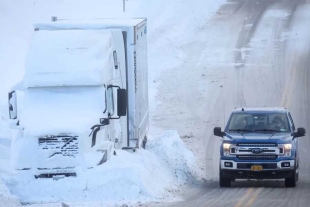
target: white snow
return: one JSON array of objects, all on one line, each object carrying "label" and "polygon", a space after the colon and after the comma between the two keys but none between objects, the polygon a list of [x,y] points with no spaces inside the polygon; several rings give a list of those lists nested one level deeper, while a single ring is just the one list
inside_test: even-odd
[{"label": "white snow", "polygon": [[[92,126],[99,122],[100,119],[105,108],[105,96],[104,87],[96,86],[92,86],[90,87],[68,87],[34,88],[28,89],[25,93],[24,108],[20,115],[20,125],[25,128],[25,136],[41,136],[51,134],[53,135],[61,133],[66,133],[70,134],[75,133],[81,134],[86,132],[90,133],[90,129],[89,126]],[[41,124],[36,120],[42,120]],[[97,94],[103,95],[101,97]]]},{"label": "white snow", "polygon": [[25,69],[25,87],[66,86],[102,85],[107,82],[109,70],[113,67],[113,59],[114,43],[111,31],[99,30],[67,30],[62,31],[36,31],[33,36],[31,45],[27,57]]},{"label": "white snow", "polygon": [[177,190],[180,185],[187,183],[192,173],[190,167],[195,163],[195,159],[192,153],[186,149],[182,141],[176,132],[170,131],[164,136],[155,138],[148,143],[148,150],[139,149],[134,153],[121,150],[116,151],[116,155],[112,156],[109,161],[102,165],[92,169],[88,169],[81,167],[78,170],[77,177],[64,178],[59,180],[47,179],[35,179],[31,173],[21,173],[17,175],[8,175],[4,176],[6,182],[12,193],[17,196],[23,203],[42,202],[55,202],[66,201],[66,204],[84,202],[94,202],[129,201],[127,202],[139,201],[143,202],[172,197],[174,195],[168,192]]},{"label": "white snow", "polygon": [[162,135],[152,139],[152,141],[148,144],[146,149],[152,152],[165,162],[170,168],[174,170],[174,173],[178,180],[185,183],[190,180],[193,181],[193,176],[191,170],[195,165],[195,158],[192,152],[186,149],[184,143],[180,139],[179,135],[176,131],[170,130],[172,131],[167,131]]},{"label": "white snow", "polygon": [[[205,26],[224,0],[216,1],[207,0],[187,1],[172,0],[168,2],[164,0],[153,1],[141,0],[132,0],[126,1],[126,12],[122,13],[122,1],[107,0],[69,1],[58,0],[52,1],[33,1],[13,0],[0,3],[0,24],[4,29],[0,36],[0,65],[0,103],[6,111],[7,93],[13,85],[20,81],[24,74],[25,61],[33,30],[32,24],[36,22],[47,21],[53,16],[72,20],[108,17],[148,17],[149,92],[150,98],[151,120],[154,120],[154,115],[160,104],[156,99],[156,93],[161,82],[160,75],[183,64],[188,55],[181,48],[191,44],[202,36],[197,36],[197,32]],[[117,156],[112,156],[108,163],[90,170],[86,170],[82,167],[78,170],[78,178],[68,178],[56,180],[48,179],[35,180],[31,174],[20,174],[16,175],[7,167],[0,166],[2,175],[12,194],[17,196],[23,202],[64,202],[69,205],[73,203],[77,205],[86,206],[98,206],[109,204],[122,203],[168,199],[175,199],[174,195],[181,185],[191,183],[195,178],[195,160],[192,152],[187,149],[176,131],[164,131],[159,128],[160,134],[153,130],[149,140],[147,150],[138,150],[135,154],[124,151],[117,151]],[[28,99],[25,103],[37,107],[35,111],[24,111],[24,118],[21,123],[33,128],[39,134],[46,130],[51,130],[45,127],[43,121],[40,126],[35,126],[31,120],[42,116],[43,110],[39,103],[45,101],[45,107],[53,108],[51,118],[56,119],[57,113],[70,113],[71,103],[65,102],[57,102],[52,95],[38,100]],[[93,111],[88,109],[84,112],[91,113],[96,112],[100,103],[96,102],[89,103],[84,100],[78,100],[73,92],[62,96],[69,96],[80,103],[79,107],[92,107]],[[5,143],[10,142],[6,124],[0,120],[0,138],[4,137]],[[0,153],[0,162],[8,163],[10,143]],[[224,62],[215,63],[216,57],[223,50],[219,49],[218,53],[213,52],[212,61],[216,64],[222,65],[233,64]],[[197,56],[191,56],[197,64],[205,55]],[[70,123],[65,120],[56,120],[70,129]],[[81,133],[85,130],[78,120],[74,122],[81,127]],[[93,122],[82,113],[77,115],[86,117],[85,122]],[[156,127],[157,123],[152,121],[150,128]],[[54,126],[53,131],[62,130]],[[34,90],[30,93],[41,93]],[[28,119],[30,113],[33,119]],[[89,92],[85,96],[92,96]],[[46,63],[43,58],[42,64]],[[1,141],[0,146],[4,146]]]},{"label": "white snow", "polygon": [[4,183],[2,179],[0,177],[0,207],[16,207],[21,206],[21,205],[17,197],[16,196],[12,196],[9,190],[5,184]]}]

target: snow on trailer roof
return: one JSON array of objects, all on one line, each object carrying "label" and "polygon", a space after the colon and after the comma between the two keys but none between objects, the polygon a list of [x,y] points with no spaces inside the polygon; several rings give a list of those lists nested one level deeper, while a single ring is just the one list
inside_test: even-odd
[{"label": "snow on trailer roof", "polygon": [[35,23],[34,26],[36,29],[43,30],[48,30],[69,29],[94,29],[113,28],[118,28],[122,27],[126,28],[136,26],[140,24],[144,24],[147,20],[146,18],[142,18],[120,19],[108,19],[104,19],[82,20],[65,20],[65,19],[52,22]]},{"label": "snow on trailer roof", "polygon": [[114,43],[111,31],[103,30],[67,30],[47,31],[43,30],[41,31],[37,31],[33,34],[31,45],[29,49],[25,65],[25,70],[24,83],[26,88],[33,87],[66,86],[93,86],[104,85],[109,78],[108,74],[112,67],[113,59]]},{"label": "snow on trailer roof", "polygon": [[270,112],[268,113],[273,112],[279,112],[284,113],[288,111],[287,108],[283,107],[241,107],[239,108],[235,108],[233,111],[233,113],[244,112]]}]

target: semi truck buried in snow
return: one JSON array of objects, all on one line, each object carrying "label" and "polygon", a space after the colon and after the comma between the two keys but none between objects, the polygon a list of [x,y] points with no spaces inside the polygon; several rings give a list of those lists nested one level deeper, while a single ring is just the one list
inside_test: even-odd
[{"label": "semi truck buried in snow", "polygon": [[54,18],[55,22],[34,24],[34,33],[26,60],[24,77],[22,82],[16,85],[9,94],[9,103],[10,125],[13,130],[12,149],[12,164],[16,170],[31,170],[36,177],[52,177],[58,175],[76,175],[78,166],[90,168],[103,163],[109,159],[116,149],[134,149],[144,147],[146,142],[149,116],[148,96],[147,43],[147,19],[100,19],[93,21],[83,21],[73,22],[65,20],[58,21]]},{"label": "semi truck buried in snow", "polygon": [[305,135],[305,128],[300,128],[296,129],[290,112],[285,108],[238,108],[233,111],[223,132],[220,127],[214,127],[214,135],[223,138],[220,148],[220,157],[219,182],[221,187],[230,187],[232,181],[236,179],[285,179],[285,187],[295,187],[299,177],[299,155],[298,138]]}]

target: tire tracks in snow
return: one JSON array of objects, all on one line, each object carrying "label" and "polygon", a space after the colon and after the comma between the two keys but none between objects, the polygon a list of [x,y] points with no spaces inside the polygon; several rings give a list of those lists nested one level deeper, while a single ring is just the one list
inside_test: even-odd
[{"label": "tire tracks in snow", "polygon": [[238,39],[236,45],[235,58],[236,68],[237,72],[236,76],[237,84],[237,107],[247,106],[246,100],[242,89],[242,85],[244,77],[243,70],[248,56],[251,51],[246,48],[250,48],[249,44],[256,30],[260,20],[266,9],[274,2],[270,1],[261,1],[255,2],[247,1],[246,8],[247,6],[249,12],[249,16],[245,19],[243,24],[240,30]]},{"label": "tire tracks in snow", "polygon": [[[247,1],[246,6],[248,11],[252,11],[253,12],[249,12],[249,16],[245,18],[244,22],[240,30],[238,39],[236,44],[235,63],[240,63],[242,66],[246,61],[246,57],[242,57],[244,56],[241,50],[244,48],[249,47],[249,43],[254,33],[261,18],[268,6],[272,4],[274,2],[270,1],[261,1],[255,2]],[[257,7],[257,5],[258,4],[261,6]]]}]

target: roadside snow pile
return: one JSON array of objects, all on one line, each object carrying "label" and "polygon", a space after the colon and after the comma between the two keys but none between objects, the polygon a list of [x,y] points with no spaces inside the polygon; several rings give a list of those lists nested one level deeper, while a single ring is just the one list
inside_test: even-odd
[{"label": "roadside snow pile", "polygon": [[3,173],[5,173],[10,170],[8,166],[9,164],[10,154],[11,140],[11,135],[8,124],[6,121],[7,117],[5,115],[6,107],[2,106],[0,106],[0,174]]},{"label": "roadside snow pile", "polygon": [[21,205],[17,198],[11,195],[5,184],[3,182],[1,178],[0,179],[0,207],[16,207],[21,206]]},{"label": "roadside snow pile", "polygon": [[[5,121],[6,119],[4,112],[5,110],[4,106],[0,106],[0,175],[4,173],[9,173],[7,172],[11,169],[7,166],[9,166],[10,154],[10,145],[11,147],[10,133],[8,125]],[[14,207],[21,206],[21,205],[18,199],[14,195],[13,197],[0,176],[0,207]]]},{"label": "roadside snow pile", "polygon": [[145,202],[172,198],[174,195],[171,193],[177,191],[179,186],[188,182],[191,174],[190,169],[195,162],[193,154],[186,149],[181,139],[175,131],[168,131],[163,137],[159,137],[149,141],[147,150],[140,149],[134,153],[121,150],[116,151],[117,156],[112,156],[109,161],[98,167],[91,169],[87,169],[80,167],[77,171],[77,177],[72,177],[55,180],[51,179],[36,179],[29,172],[17,175],[9,175],[3,176],[7,185],[13,194],[19,197],[22,203],[68,202],[68,204],[76,202],[104,202],[119,201],[134,202],[138,201]]},{"label": "roadside snow pile", "polygon": [[8,107],[5,106],[7,105],[2,104],[4,105],[0,105],[0,138],[10,137],[10,130],[7,122],[5,121],[8,119],[8,115],[4,114],[8,111]]},{"label": "roadside snow pile", "polygon": [[21,205],[17,198],[12,196],[2,195],[0,195],[0,207],[16,207],[21,206]]},{"label": "roadside snow pile", "polygon": [[147,145],[147,150],[148,150],[154,153],[167,164],[167,165],[174,170],[174,173],[179,182],[183,182],[185,183],[189,181],[193,181],[194,177],[193,177],[191,169],[193,169],[195,164],[195,158],[192,152],[187,149],[184,144],[181,140],[179,134],[173,130],[169,130],[162,136],[157,137],[150,141]]}]

